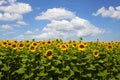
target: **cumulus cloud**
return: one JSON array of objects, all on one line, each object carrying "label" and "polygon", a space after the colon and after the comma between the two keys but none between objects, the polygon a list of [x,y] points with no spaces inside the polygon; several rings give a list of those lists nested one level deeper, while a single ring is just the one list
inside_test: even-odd
[{"label": "cumulus cloud", "polygon": [[13,28],[9,25],[0,25],[0,30],[12,30]]},{"label": "cumulus cloud", "polygon": [[17,21],[16,23],[19,25],[26,26],[24,25],[28,25],[26,22],[22,21]]},{"label": "cumulus cloud", "polygon": [[0,5],[2,5],[6,3],[8,3],[4,0],[0,0]]},{"label": "cumulus cloud", "polygon": [[[92,36],[94,36],[98,34],[104,33],[104,29],[101,29],[97,27],[92,24],[87,20],[84,19],[77,16],[71,11],[67,10],[63,8],[62,9],[60,8],[52,8],[54,9],[49,9],[45,12],[43,13],[39,16],[39,20],[41,20],[45,19],[50,20],[50,24],[49,22],[43,29],[41,34],[35,35],[34,34],[33,38],[40,39],[49,39],[53,38],[51,39],[61,38],[66,40],[68,39],[72,39],[74,37]],[[65,12],[69,12],[67,13],[61,13],[61,11],[60,12],[59,14],[59,10],[62,10]],[[49,16],[50,13],[51,16]],[[49,14],[48,13],[49,11]],[[70,15],[71,14],[73,15]],[[69,16],[66,16],[67,15]],[[63,17],[60,17],[61,16]]]},{"label": "cumulus cloud", "polygon": [[23,19],[23,16],[19,14],[15,13],[2,13],[4,14],[0,13],[0,20],[3,21],[8,21],[21,20]]},{"label": "cumulus cloud", "polygon": [[[25,3],[16,2],[16,0],[9,0],[5,1],[3,0],[5,4],[6,3],[8,5],[4,5],[0,6],[0,20],[3,21],[9,21],[18,20],[22,20],[23,18],[23,14],[27,13],[31,11],[32,11],[32,9],[30,5]],[[0,3],[3,4],[3,2]]]},{"label": "cumulus cloud", "polygon": [[[0,11],[11,13],[15,13],[22,14],[27,13],[31,11],[32,11],[32,9],[30,5],[25,3],[14,3],[16,4],[12,4],[8,6],[2,6],[0,7]],[[17,8],[17,9],[16,10],[16,8]]]},{"label": "cumulus cloud", "polygon": [[91,14],[94,16],[102,15],[100,16],[104,17],[108,17],[116,19],[120,19],[120,6],[115,7],[115,8],[112,6],[111,6],[107,9],[104,7],[101,8],[96,11],[98,12]]},{"label": "cumulus cloud", "polygon": [[33,32],[29,30],[24,33],[28,35],[29,35],[33,34]]},{"label": "cumulus cloud", "polygon": [[41,15],[40,15],[34,18],[37,20],[55,20],[66,19],[70,19],[76,16],[75,15],[73,12],[72,12],[63,8],[51,8],[53,9],[49,9],[45,12],[42,12]]}]

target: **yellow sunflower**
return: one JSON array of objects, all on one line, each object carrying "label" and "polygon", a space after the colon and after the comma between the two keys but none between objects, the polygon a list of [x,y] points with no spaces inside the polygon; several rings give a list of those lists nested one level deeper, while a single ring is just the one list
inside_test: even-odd
[{"label": "yellow sunflower", "polygon": [[47,58],[48,59],[52,59],[53,55],[53,50],[47,50],[45,55]]},{"label": "yellow sunflower", "polygon": [[30,43],[30,41],[29,40],[25,40],[24,44],[25,43],[27,45],[31,44]]},{"label": "yellow sunflower", "polygon": [[12,42],[11,47],[11,48],[15,50],[16,49],[18,48],[18,44],[16,42]]},{"label": "yellow sunflower", "polygon": [[32,42],[32,45],[36,47],[38,46],[38,43],[36,42]]},{"label": "yellow sunflower", "polygon": [[99,50],[94,50],[93,52],[93,56],[96,57],[100,56],[99,55]]},{"label": "yellow sunflower", "polygon": [[38,48],[38,51],[42,52],[44,49],[44,47],[42,46],[38,46],[37,50]]},{"label": "yellow sunflower", "polygon": [[83,51],[86,50],[86,47],[84,43],[79,43],[78,45],[78,49],[79,51]]},{"label": "yellow sunflower", "polygon": [[113,45],[107,45],[107,50],[112,50],[113,49]]},{"label": "yellow sunflower", "polygon": [[34,52],[36,51],[36,47],[32,45],[30,46],[29,47],[29,51]]},{"label": "yellow sunflower", "polygon": [[2,41],[1,46],[3,47],[7,47],[8,46],[8,42],[6,41]]},{"label": "yellow sunflower", "polygon": [[61,50],[65,51],[65,50],[69,49],[68,48],[66,44],[61,44],[60,49],[61,47]]}]

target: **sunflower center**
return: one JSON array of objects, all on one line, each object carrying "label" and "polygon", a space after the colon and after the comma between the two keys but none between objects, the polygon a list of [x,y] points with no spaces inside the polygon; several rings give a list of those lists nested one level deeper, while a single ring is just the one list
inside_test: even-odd
[{"label": "sunflower center", "polygon": [[20,44],[20,47],[23,47],[23,44]]},{"label": "sunflower center", "polygon": [[81,45],[78,47],[83,48],[84,48],[84,45]]},{"label": "sunflower center", "polygon": [[6,45],[8,43],[5,42],[2,44]]},{"label": "sunflower center", "polygon": [[17,45],[13,44],[12,47],[15,48],[16,46]]},{"label": "sunflower center", "polygon": [[93,53],[96,55],[99,53],[97,52]]},{"label": "sunflower center", "polygon": [[34,50],[34,47],[32,45],[31,50]]},{"label": "sunflower center", "polygon": [[62,48],[66,48],[63,44]]},{"label": "sunflower center", "polygon": [[47,54],[47,56],[51,56],[52,55],[52,51],[48,51]]},{"label": "sunflower center", "polygon": [[108,46],[108,48],[112,48],[112,46]]},{"label": "sunflower center", "polygon": [[38,45],[36,44],[38,43],[33,43],[34,46]]}]

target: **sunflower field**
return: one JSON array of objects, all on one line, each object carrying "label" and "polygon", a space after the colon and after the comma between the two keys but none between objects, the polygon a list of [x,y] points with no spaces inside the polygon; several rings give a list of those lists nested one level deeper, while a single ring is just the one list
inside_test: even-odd
[{"label": "sunflower field", "polygon": [[118,41],[104,42],[96,41],[92,42],[78,41],[73,40],[64,42],[60,39],[55,39],[57,40],[44,40],[40,41],[30,40],[21,41],[11,40],[0,40],[0,80],[120,80],[120,42]]}]

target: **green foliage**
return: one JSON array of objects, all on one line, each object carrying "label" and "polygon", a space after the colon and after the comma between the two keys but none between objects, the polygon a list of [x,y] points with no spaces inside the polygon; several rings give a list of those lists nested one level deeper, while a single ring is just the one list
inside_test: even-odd
[{"label": "green foliage", "polygon": [[[100,40],[97,40],[97,42],[87,42],[87,49],[84,51],[80,51],[76,48],[78,47],[69,47],[68,50],[64,51],[59,48],[56,48],[56,44],[63,40],[56,40],[56,43],[52,45],[46,45],[44,46],[44,50],[41,52],[40,53],[37,49],[35,52],[30,52],[28,48],[29,45],[25,46],[24,50],[22,51],[20,51],[14,50],[8,47],[3,47],[0,43],[0,80],[120,80],[120,44],[118,41],[117,45],[115,43],[111,43],[116,45],[117,46],[114,46],[112,50],[107,50],[106,48],[106,44],[101,45],[101,48],[97,47],[99,43],[101,44],[103,43],[98,41]],[[52,49],[54,54],[51,60],[46,57],[46,52],[48,49]],[[99,50],[99,55],[95,57],[93,54],[94,49],[95,50]],[[82,38],[77,42],[79,43],[83,43]],[[34,38],[31,42],[35,42]],[[63,43],[62,41],[61,44]]]}]

